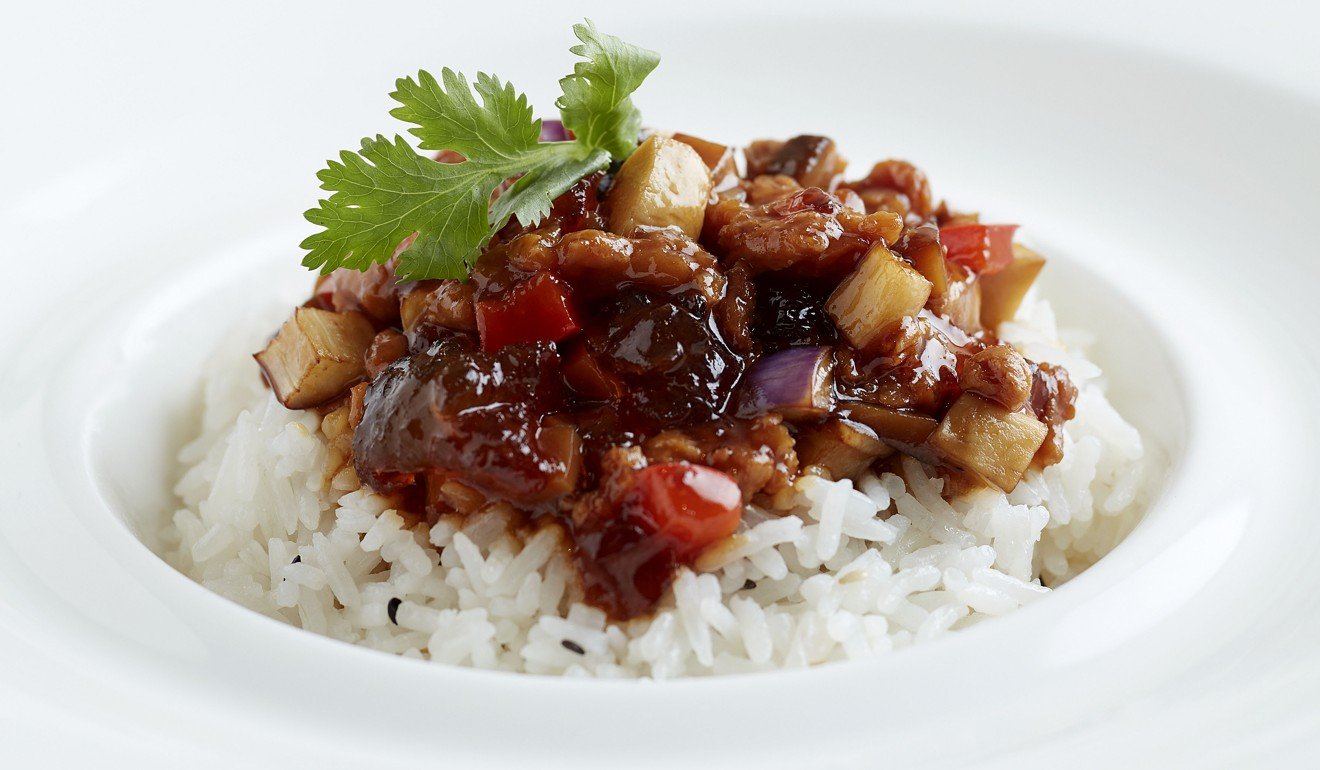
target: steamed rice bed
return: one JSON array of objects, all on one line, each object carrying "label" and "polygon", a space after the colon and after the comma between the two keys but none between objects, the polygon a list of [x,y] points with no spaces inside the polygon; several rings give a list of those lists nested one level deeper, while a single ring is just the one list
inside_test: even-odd
[{"label": "steamed rice bed", "polygon": [[320,419],[312,412],[286,410],[262,386],[249,358],[250,338],[217,355],[206,382],[201,435],[180,452],[179,509],[164,528],[164,555],[175,567],[210,589],[255,611],[313,632],[386,652],[451,664],[544,674],[663,678],[788,668],[876,656],[1007,612],[1042,597],[1110,551],[1138,521],[1148,464],[1139,434],[1106,401],[1100,369],[1082,355],[1085,339],[1060,340],[1049,305],[1039,301],[1000,328],[1000,336],[1034,360],[1064,365],[1079,389],[1075,418],[1066,423],[1063,460],[1040,471],[1033,469],[1009,495],[986,487],[949,502],[941,498],[942,482],[905,457],[902,474],[865,475],[856,483],[806,476],[797,481],[792,509],[772,512],[748,506],[738,533],[701,556],[696,570],[682,569],[660,609],[651,617],[609,624],[603,612],[576,601],[575,574],[553,529],[521,539],[511,518],[495,513],[409,528],[384,498],[359,487],[352,473],[332,474]]}]

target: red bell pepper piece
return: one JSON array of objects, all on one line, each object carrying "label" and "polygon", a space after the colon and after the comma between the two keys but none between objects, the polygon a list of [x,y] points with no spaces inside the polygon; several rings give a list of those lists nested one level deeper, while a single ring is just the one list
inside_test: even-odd
[{"label": "red bell pepper piece", "polygon": [[572,305],[568,286],[551,274],[540,273],[499,295],[481,299],[476,306],[476,320],[483,350],[496,351],[510,344],[537,342],[556,342],[567,338],[578,332],[581,327]]},{"label": "red bell pepper piece", "polygon": [[636,504],[654,530],[654,534],[670,541],[681,558],[688,558],[732,534],[740,521],[742,510],[742,494],[736,481],[725,473],[703,465],[676,462],[650,466],[639,470],[634,478],[634,488],[627,502]]},{"label": "red bell pepper piece", "polygon": [[992,274],[1006,268],[1013,260],[1012,240],[1018,225],[999,225],[967,224],[940,228],[940,243],[946,247],[948,260],[963,266],[974,273]]}]

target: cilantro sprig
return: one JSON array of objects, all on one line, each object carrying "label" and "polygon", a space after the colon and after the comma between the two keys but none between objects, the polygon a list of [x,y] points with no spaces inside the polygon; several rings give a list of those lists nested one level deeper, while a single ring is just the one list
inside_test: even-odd
[{"label": "cilantro sprig", "polygon": [[[323,188],[331,193],[304,216],[322,229],[302,241],[305,266],[327,273],[341,266],[361,270],[388,260],[405,237],[418,233],[413,245],[399,256],[399,279],[465,278],[485,245],[512,218],[527,226],[547,217],[553,200],[585,176],[626,157],[636,148],[641,118],[630,97],[659,63],[659,55],[600,32],[589,20],[572,28],[580,43],[570,50],[584,59],[560,83],[562,95],[557,102],[563,124],[575,136],[571,142],[540,142],[541,121],[534,118],[526,96],[495,76],[480,72],[472,84],[463,74],[444,68],[439,79],[426,72],[398,80],[392,97],[401,105],[390,113],[408,124],[422,151],[452,150],[466,157],[461,163],[440,163],[415,151],[402,136],[365,138],[357,152],[344,151],[317,174]],[[492,203],[491,196],[502,182],[522,175]]]}]

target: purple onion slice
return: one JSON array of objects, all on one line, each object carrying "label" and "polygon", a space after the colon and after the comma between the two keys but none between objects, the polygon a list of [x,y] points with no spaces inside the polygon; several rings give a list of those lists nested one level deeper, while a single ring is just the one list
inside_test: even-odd
[{"label": "purple onion slice", "polygon": [[823,415],[830,410],[834,403],[832,357],[830,348],[821,346],[789,347],[755,361],[748,373],[744,385],[743,411],[750,414],[761,414],[771,411],[778,411],[786,417],[792,419]]},{"label": "purple onion slice", "polygon": [[541,125],[539,141],[544,142],[553,142],[568,141],[570,136],[560,120],[543,120]]}]

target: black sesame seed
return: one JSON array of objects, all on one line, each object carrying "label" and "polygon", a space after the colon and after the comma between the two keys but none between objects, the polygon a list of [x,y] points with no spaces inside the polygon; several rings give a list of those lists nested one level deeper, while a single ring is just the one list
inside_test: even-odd
[{"label": "black sesame seed", "polygon": [[757,583],[750,579],[746,579],[742,587],[742,590],[752,590],[757,587]]},{"label": "black sesame seed", "polygon": [[579,644],[571,640],[565,639],[561,641],[562,646],[569,651],[579,655],[585,655],[585,650]]},{"label": "black sesame seed", "polygon": [[387,612],[389,619],[393,624],[398,625],[397,614],[398,609],[402,602],[400,598],[391,598],[387,605]]},{"label": "black sesame seed", "polygon": [[301,556],[299,555],[294,555],[296,556],[292,559],[291,564],[296,564],[301,563]]}]

